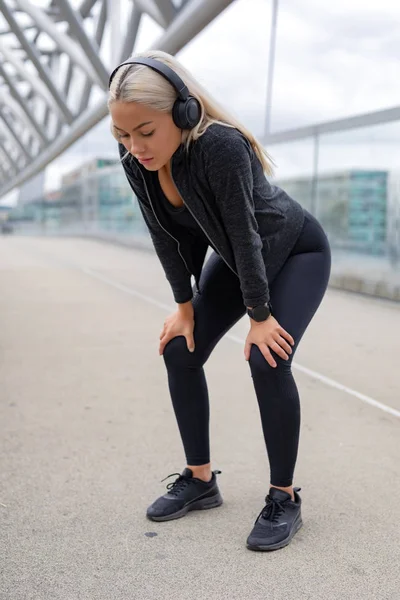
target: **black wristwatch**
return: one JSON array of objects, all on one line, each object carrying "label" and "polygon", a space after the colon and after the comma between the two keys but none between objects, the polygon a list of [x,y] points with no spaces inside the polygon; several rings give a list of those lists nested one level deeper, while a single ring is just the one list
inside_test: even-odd
[{"label": "black wristwatch", "polygon": [[251,309],[248,308],[247,311],[248,316],[257,322],[261,322],[266,321],[272,312],[272,306],[270,302],[269,302]]}]

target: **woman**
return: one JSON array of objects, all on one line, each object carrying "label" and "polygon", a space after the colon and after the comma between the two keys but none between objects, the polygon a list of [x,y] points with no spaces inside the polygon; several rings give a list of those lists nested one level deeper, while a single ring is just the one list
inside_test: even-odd
[{"label": "woman", "polygon": [[[327,237],[317,220],[279,188],[269,183],[265,176],[272,173],[269,156],[252,135],[213,100],[174,57],[159,51],[150,51],[133,57],[115,69],[110,78],[109,105],[112,133],[119,143],[119,151],[127,178],[134,192],[177,304],[177,310],[166,319],[160,338],[160,354],[164,357],[172,401],[185,452],[187,466],[174,482],[167,486],[168,492],[156,500],[147,510],[148,519],[163,521],[183,517],[189,510],[212,508],[223,504],[216,477],[219,471],[211,471],[209,441],[209,408],[207,386],[203,367],[217,343],[230,328],[247,313],[250,326],[244,349],[245,358],[249,363],[259,407],[270,467],[270,486],[266,501],[247,540],[247,547],[256,550],[273,550],[287,545],[302,524],[300,488],[293,488],[293,475],[298,451],[300,420],[299,395],[290,369],[294,353],[326,290],[330,273],[330,251]],[[214,251],[204,266],[205,257],[209,246]],[[191,275],[197,287],[192,289]]]}]

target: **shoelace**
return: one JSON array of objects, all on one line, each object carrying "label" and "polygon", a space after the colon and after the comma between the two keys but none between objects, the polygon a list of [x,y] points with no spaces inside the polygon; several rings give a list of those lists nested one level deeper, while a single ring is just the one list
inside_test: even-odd
[{"label": "shoelace", "polygon": [[169,491],[168,493],[176,496],[179,492],[183,490],[193,479],[182,475],[178,473],[174,473],[161,480],[162,482],[170,477],[175,476],[179,477],[173,482],[170,482],[166,487]]},{"label": "shoelace", "polygon": [[[177,495],[181,491],[189,484],[196,480],[178,473],[173,473],[160,481],[163,482],[170,477],[175,476],[179,477],[173,482],[171,482],[165,487],[169,490],[168,494]],[[212,472],[215,474],[221,474],[221,471],[217,470]]]},{"label": "shoelace", "polygon": [[280,501],[267,495],[267,502],[266,506],[262,509],[257,518],[255,524],[261,516],[266,520],[273,522],[277,522],[278,518],[285,510],[283,504],[286,501]]}]

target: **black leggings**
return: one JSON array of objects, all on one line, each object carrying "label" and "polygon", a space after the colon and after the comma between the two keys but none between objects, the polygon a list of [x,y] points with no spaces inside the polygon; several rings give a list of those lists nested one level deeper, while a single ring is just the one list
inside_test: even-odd
[{"label": "black leggings", "polygon": [[[302,232],[291,254],[276,277],[269,281],[270,293],[274,316],[282,327],[291,334],[295,341],[292,353],[286,361],[270,350],[277,364],[276,369],[270,366],[256,345],[252,345],[249,364],[257,397],[270,468],[270,484],[286,488],[292,485],[299,441],[300,421],[300,404],[298,391],[291,370],[291,362],[302,336],[321,302],[326,290],[330,274],[331,257],[328,239],[319,223],[312,215],[305,211],[305,220]],[[210,462],[209,429],[209,403],[207,385],[203,367],[215,346],[228,330],[244,316],[245,312],[238,278],[214,252],[204,266],[200,282],[201,294],[196,294],[193,300],[195,315],[195,352],[189,353],[184,336],[179,336],[171,340],[164,349],[164,358],[168,373],[169,387],[188,465],[202,465]]]}]

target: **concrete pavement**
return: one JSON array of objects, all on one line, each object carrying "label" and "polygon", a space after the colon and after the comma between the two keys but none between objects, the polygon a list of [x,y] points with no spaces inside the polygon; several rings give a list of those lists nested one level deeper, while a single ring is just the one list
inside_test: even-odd
[{"label": "concrete pavement", "polygon": [[[147,505],[166,490],[160,479],[183,468],[184,458],[167,390],[164,366],[157,353],[158,334],[172,296],[155,255],[90,240],[10,237],[0,239],[0,547],[0,600],[160,600],[175,599],[280,600],[285,598],[339,600],[399,600],[400,528],[400,417],[359,399],[353,391],[400,412],[400,375],[398,367],[400,320],[400,305],[330,290],[296,354],[296,365],[311,370],[315,377],[296,368],[296,378],[302,398],[302,426],[295,484],[302,488],[304,525],[287,548],[271,553],[252,553],[245,548],[245,540],[268,492],[268,468],[255,396],[241,344],[232,340],[244,338],[248,326],[244,318],[218,346],[206,366],[211,398],[211,435],[214,466],[222,471],[219,480],[225,504],[216,510],[192,513],[176,522],[152,523],[144,517]],[[319,374],[334,382],[326,385]]]}]

